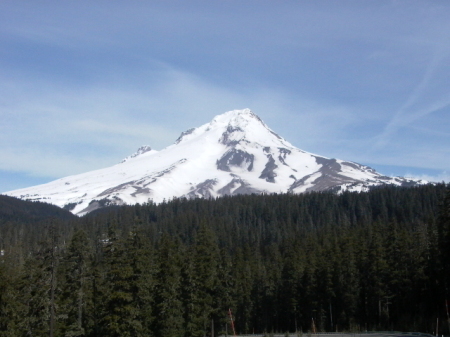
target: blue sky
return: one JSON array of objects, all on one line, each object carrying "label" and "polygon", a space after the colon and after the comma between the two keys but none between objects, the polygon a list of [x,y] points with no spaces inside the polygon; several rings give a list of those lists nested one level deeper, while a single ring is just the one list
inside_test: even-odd
[{"label": "blue sky", "polygon": [[368,165],[387,175],[412,176],[450,182],[450,1],[350,1],[345,0],[277,1],[245,1],[239,0],[205,1],[19,1],[2,0],[0,8],[0,192],[40,184],[62,177],[110,166],[119,162],[142,145],[149,145],[158,150],[172,144],[182,131],[209,122],[214,116],[230,110],[250,108],[274,130],[294,145],[306,151]]}]

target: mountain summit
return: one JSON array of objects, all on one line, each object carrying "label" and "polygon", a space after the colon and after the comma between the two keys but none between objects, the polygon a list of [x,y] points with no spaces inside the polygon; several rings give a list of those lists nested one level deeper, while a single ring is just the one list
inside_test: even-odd
[{"label": "mountain summit", "polygon": [[160,151],[153,150],[148,146],[143,146],[134,154],[126,158],[120,163],[111,167],[64,178],[45,184],[9,192],[5,194],[23,199],[44,201],[65,208],[78,215],[82,215],[103,206],[142,203],[150,201],[158,203],[175,197],[198,198],[207,198],[228,195],[259,193],[301,193],[311,191],[364,191],[374,186],[389,184],[404,186],[412,186],[426,182],[396,177],[394,178],[381,175],[369,167],[352,162],[318,156],[296,148],[269,128],[258,116],[248,109],[230,111],[217,116],[209,123],[183,132],[174,144]]}]

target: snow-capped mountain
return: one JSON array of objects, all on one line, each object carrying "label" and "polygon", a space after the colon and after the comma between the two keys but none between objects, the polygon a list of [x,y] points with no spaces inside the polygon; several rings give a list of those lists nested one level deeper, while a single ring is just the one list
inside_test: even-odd
[{"label": "snow-capped mountain", "polygon": [[160,151],[153,150],[148,146],[143,146],[134,154],[124,159],[121,163],[107,168],[67,177],[45,184],[9,192],[5,194],[23,199],[44,201],[67,209],[80,216],[105,205],[145,203],[151,200],[157,203],[177,197],[195,198],[200,197],[206,198],[227,195],[259,193],[300,193],[312,191],[334,190],[338,192],[346,190],[357,191],[364,191],[373,186],[388,184],[407,186],[427,183],[423,181],[383,176],[369,167],[352,162],[318,156],[298,149],[274,132],[252,111],[247,109],[231,111],[217,116],[209,123],[183,132],[174,144]]}]

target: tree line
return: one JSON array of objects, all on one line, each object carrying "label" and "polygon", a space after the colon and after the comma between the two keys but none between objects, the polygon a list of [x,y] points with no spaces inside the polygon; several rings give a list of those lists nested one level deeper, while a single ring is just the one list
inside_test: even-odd
[{"label": "tree line", "polygon": [[[383,187],[364,193],[322,193],[267,195],[245,195],[212,199],[175,199],[161,203],[107,208],[78,219],[40,203],[31,204],[15,199],[6,201],[14,204],[15,215],[7,214],[0,199],[0,336],[205,336],[231,333],[230,310],[237,333],[394,330],[448,333],[450,324],[447,306],[450,295],[450,187],[442,184],[409,188]],[[37,206],[47,216],[41,217],[30,209]]]}]

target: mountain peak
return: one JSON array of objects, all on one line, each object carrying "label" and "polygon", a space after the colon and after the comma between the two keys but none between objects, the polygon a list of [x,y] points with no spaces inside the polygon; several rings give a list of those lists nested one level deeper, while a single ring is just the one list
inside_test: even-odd
[{"label": "mountain peak", "polygon": [[249,109],[244,109],[240,110],[234,110],[223,113],[214,117],[210,124],[228,124],[247,123],[253,120],[256,120],[263,123],[261,119]]},{"label": "mountain peak", "polygon": [[230,111],[214,117],[210,122],[182,133],[175,143],[160,151],[154,151],[148,146],[141,147],[119,165],[74,176],[64,178],[42,185],[9,192],[6,194],[24,199],[45,201],[67,209],[78,215],[83,215],[97,208],[112,205],[145,203],[151,200],[157,203],[176,197],[197,198],[197,197],[214,198],[219,196],[254,193],[298,193],[329,190],[338,192],[347,191],[365,191],[374,186],[384,185],[413,186],[424,182],[383,176],[375,171],[363,165],[337,159],[331,159],[309,153],[295,147],[274,132],[255,114],[249,109]]},{"label": "mountain peak", "polygon": [[232,110],[216,116],[209,122],[197,128],[190,129],[182,133],[179,138],[175,141],[175,145],[183,142],[187,142],[207,134],[212,136],[209,138],[218,136],[220,143],[229,147],[234,147],[241,142],[248,143],[252,143],[261,145],[267,143],[278,144],[275,146],[288,147],[293,146],[269,128],[258,115],[254,113],[249,109],[243,109],[241,110]]},{"label": "mountain peak", "polygon": [[142,145],[144,146],[139,147],[137,151],[131,155],[125,158],[120,162],[123,163],[131,159],[139,156],[145,153],[150,152],[156,152],[154,149],[153,151],[151,147],[147,145]]},{"label": "mountain peak", "polygon": [[225,126],[228,128],[241,128],[244,132],[250,125],[254,124],[256,128],[256,126],[263,126],[265,129],[270,130],[268,126],[264,123],[260,117],[254,113],[249,109],[245,109],[241,110],[233,110],[217,116],[209,123],[211,127],[216,127]]},{"label": "mountain peak", "polygon": [[[281,138],[268,128],[268,126],[254,113],[249,109],[244,109],[240,110],[232,110],[216,116],[209,122],[197,128],[192,128],[182,132],[179,138],[175,141],[175,145],[179,143],[189,141],[206,133],[221,132],[221,138],[220,142],[225,145],[234,145],[249,135],[269,131],[281,139]],[[229,139],[232,143],[228,144]]]}]

